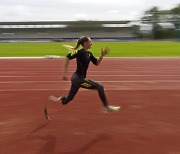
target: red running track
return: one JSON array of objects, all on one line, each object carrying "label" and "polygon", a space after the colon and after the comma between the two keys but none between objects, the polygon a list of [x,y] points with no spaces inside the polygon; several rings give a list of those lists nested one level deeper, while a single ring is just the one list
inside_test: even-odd
[{"label": "red running track", "polygon": [[[102,105],[96,91],[80,90],[75,98],[70,104],[63,106],[55,103],[49,104],[49,111],[52,121],[48,122],[44,117],[43,108],[48,96],[52,94],[56,96],[66,95],[69,89],[70,81],[63,82],[61,78],[63,67],[63,59],[0,59],[0,153],[5,154],[10,154],[14,153],[21,154],[97,154],[101,153],[106,154],[180,154],[180,68],[180,58],[118,58],[116,59],[104,59],[101,65],[98,67],[91,65],[88,74],[88,78],[101,82],[105,87],[107,96],[110,104],[121,106],[121,111],[117,113],[107,114],[101,112]],[[74,61],[72,61],[69,68],[69,79],[75,68]]]}]

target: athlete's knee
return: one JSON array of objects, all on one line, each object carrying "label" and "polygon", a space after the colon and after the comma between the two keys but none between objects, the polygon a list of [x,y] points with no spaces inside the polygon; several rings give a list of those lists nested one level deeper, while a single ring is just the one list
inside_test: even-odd
[{"label": "athlete's knee", "polygon": [[104,90],[104,86],[103,85],[98,83],[97,86],[97,90],[99,91]]}]

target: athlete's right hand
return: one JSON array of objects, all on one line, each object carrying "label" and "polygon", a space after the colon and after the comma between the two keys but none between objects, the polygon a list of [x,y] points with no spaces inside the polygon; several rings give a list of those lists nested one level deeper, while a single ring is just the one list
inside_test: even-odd
[{"label": "athlete's right hand", "polygon": [[110,51],[110,50],[107,46],[105,49],[101,49],[101,56],[103,57],[109,53]]},{"label": "athlete's right hand", "polygon": [[62,80],[67,81],[68,79],[66,75],[63,75],[62,78]]}]

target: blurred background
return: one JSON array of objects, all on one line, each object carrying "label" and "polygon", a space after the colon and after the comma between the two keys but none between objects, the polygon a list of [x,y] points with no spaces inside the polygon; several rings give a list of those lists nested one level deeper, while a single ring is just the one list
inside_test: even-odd
[{"label": "blurred background", "polygon": [[0,42],[33,41],[51,41],[55,42],[74,41],[82,35],[86,35],[89,36],[95,40],[102,41],[125,41],[148,40],[167,40],[180,41],[180,5],[179,0],[161,0],[157,1],[153,0],[141,0],[137,1],[129,0],[124,1],[116,0],[93,0],[89,1],[79,0],[68,0],[64,1],[60,0],[54,0],[50,1],[46,0],[42,1],[42,0],[37,1],[33,0],[26,1],[20,0],[0,0]]}]

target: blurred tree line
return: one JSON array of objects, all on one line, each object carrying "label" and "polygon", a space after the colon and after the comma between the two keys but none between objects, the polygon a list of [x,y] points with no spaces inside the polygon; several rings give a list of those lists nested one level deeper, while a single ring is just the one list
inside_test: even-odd
[{"label": "blurred tree line", "polygon": [[159,10],[159,8],[158,7],[154,7],[144,13],[144,15],[141,19],[142,26],[144,24],[151,25],[152,27],[151,33],[147,33],[143,34],[140,30],[140,26],[136,25],[135,24],[134,29],[136,33],[139,37],[147,37],[155,39],[163,39],[176,38],[180,39],[180,4],[177,5],[177,6],[169,10]]}]

